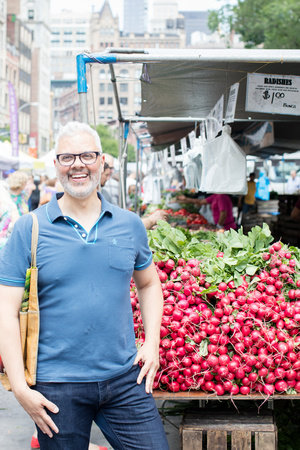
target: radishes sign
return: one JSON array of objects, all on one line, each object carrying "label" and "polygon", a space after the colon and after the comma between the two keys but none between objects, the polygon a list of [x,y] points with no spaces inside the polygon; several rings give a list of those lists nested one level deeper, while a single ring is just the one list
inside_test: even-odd
[{"label": "radishes sign", "polygon": [[300,115],[300,77],[291,75],[276,75],[256,73],[247,73],[247,85],[245,110],[248,111],[277,114],[294,115]]}]

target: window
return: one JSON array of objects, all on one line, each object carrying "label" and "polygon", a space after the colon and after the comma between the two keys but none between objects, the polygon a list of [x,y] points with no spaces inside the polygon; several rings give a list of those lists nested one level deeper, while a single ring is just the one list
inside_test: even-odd
[{"label": "window", "polygon": [[113,112],[111,111],[107,111],[107,119],[112,119],[113,117]]},{"label": "window", "polygon": [[99,72],[99,78],[104,79],[106,78],[106,74],[104,69],[101,69]]},{"label": "window", "polygon": [[127,76],[128,74],[128,70],[127,69],[123,69],[120,71],[120,75],[123,76]]},{"label": "window", "polygon": [[33,9],[29,9],[28,12],[28,20],[34,20],[34,11]]},{"label": "window", "polygon": [[62,34],[67,35],[72,35],[72,31],[64,31],[64,33]]},{"label": "window", "polygon": [[113,98],[112,97],[108,97],[107,99],[107,103],[108,105],[112,105],[113,103]]},{"label": "window", "polygon": [[105,83],[99,83],[99,91],[105,91]]},{"label": "window", "polygon": [[120,97],[120,104],[123,105],[127,105],[128,103],[128,98],[126,97]]},{"label": "window", "polygon": [[113,90],[113,84],[111,83],[110,82],[107,86],[109,92],[112,92]]},{"label": "window", "polygon": [[120,91],[123,92],[127,92],[128,90],[128,83],[121,83],[120,86]]},{"label": "window", "polygon": [[104,97],[100,97],[99,99],[99,103],[100,105],[104,105],[105,103],[105,98]]},{"label": "window", "polygon": [[76,40],[77,45],[78,44],[82,44],[83,42],[83,44],[87,41],[83,40]]}]

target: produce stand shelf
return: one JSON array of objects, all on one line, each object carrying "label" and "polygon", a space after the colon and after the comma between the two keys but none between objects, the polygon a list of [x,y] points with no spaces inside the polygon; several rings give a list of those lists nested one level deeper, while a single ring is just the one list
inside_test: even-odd
[{"label": "produce stand shelf", "polygon": [[[274,416],[270,413],[261,415],[253,414],[253,412],[247,412],[244,414],[212,413],[208,414],[204,411],[197,414],[186,414],[180,427],[183,450],[200,450],[205,447],[208,450],[227,450],[229,445],[231,450],[251,450],[253,447],[256,450],[277,450],[277,427],[274,421]],[[206,445],[203,445],[206,439]]]},{"label": "produce stand shelf", "polygon": [[180,400],[219,400],[217,401],[226,400],[263,400],[300,400],[300,394],[276,394],[269,397],[261,394],[255,394],[255,393],[247,395],[226,395],[218,396],[214,394],[210,394],[203,392],[194,391],[186,392],[175,392],[177,393],[155,390],[153,392],[153,397],[158,400],[171,400],[175,401]]}]

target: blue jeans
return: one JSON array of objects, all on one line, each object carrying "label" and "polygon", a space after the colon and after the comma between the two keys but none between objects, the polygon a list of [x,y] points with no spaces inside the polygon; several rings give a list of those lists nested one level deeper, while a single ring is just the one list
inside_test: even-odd
[{"label": "blue jeans", "polygon": [[168,445],[163,426],[152,395],[145,392],[145,381],[140,386],[136,382],[140,367],[135,364],[127,373],[109,380],[101,382],[63,383],[37,383],[34,388],[59,407],[59,413],[55,414],[47,411],[59,429],[59,433],[50,438],[38,429],[38,438],[41,450],[88,450],[91,427],[93,420],[97,424],[113,448],[120,450],[130,449],[143,450],[168,450]]}]

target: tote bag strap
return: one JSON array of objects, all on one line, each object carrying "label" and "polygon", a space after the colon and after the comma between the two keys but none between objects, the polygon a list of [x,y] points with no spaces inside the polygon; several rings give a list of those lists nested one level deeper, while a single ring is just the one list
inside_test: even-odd
[{"label": "tote bag strap", "polygon": [[33,220],[32,227],[31,249],[31,267],[36,267],[36,255],[38,239],[39,226],[37,216],[32,212],[30,212],[31,215]]}]

